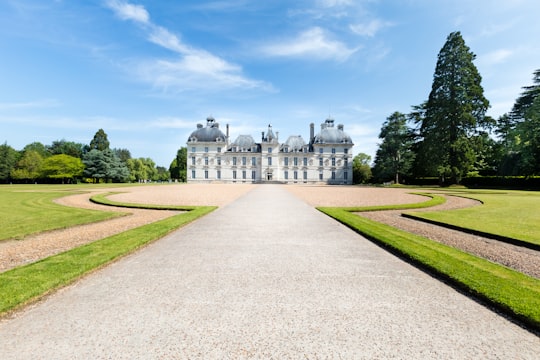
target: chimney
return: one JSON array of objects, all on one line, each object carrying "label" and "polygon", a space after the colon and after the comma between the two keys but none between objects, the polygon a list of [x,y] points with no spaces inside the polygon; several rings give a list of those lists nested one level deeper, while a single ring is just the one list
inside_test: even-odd
[{"label": "chimney", "polygon": [[310,136],[309,141],[310,143],[313,142],[314,138],[314,123],[310,123]]},{"label": "chimney", "polygon": [[264,141],[265,139],[264,138],[264,131],[262,131],[261,134],[261,141],[265,142]]},{"label": "chimney", "polygon": [[339,124],[338,126],[338,130],[343,131],[344,129],[344,125],[343,124]]},{"label": "chimney", "polygon": [[228,145],[229,142],[229,124],[226,124],[226,141]]}]

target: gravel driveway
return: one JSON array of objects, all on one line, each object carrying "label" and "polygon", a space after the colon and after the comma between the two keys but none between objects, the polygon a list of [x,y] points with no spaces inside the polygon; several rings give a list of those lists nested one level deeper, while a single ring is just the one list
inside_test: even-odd
[{"label": "gravel driveway", "polygon": [[253,187],[243,196],[136,253],[90,275],[9,319],[0,322],[0,347],[3,359],[172,359],[321,358],[500,359],[536,359],[540,351],[540,339],[442,283],[386,252],[294,196],[284,186],[269,185]]}]

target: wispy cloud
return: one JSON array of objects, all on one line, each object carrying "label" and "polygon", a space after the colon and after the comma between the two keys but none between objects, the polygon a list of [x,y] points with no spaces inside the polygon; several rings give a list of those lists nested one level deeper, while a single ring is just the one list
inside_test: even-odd
[{"label": "wispy cloud", "polygon": [[340,41],[331,39],[329,34],[323,29],[319,27],[312,27],[290,40],[281,41],[272,43],[262,46],[261,50],[266,55],[278,57],[308,57],[312,59],[323,60],[332,60],[345,61],[354,53],[359,49],[357,48],[350,48]]},{"label": "wispy cloud", "polygon": [[242,89],[258,89],[266,91],[273,91],[272,86],[264,81],[255,80],[245,76],[241,66],[229,62],[203,49],[198,49],[183,42],[179,35],[172,33],[167,29],[150,21],[150,15],[142,5],[136,5],[120,0],[110,0],[106,4],[121,19],[134,21],[143,27],[148,33],[147,40],[178,55],[178,59],[157,59],[141,61],[134,65],[132,63],[129,69],[135,70],[140,79],[164,90],[171,90],[180,91],[196,89],[201,90],[220,90],[229,88]]},{"label": "wispy cloud", "polygon": [[391,22],[383,21],[379,19],[373,19],[369,21],[364,23],[351,24],[349,27],[352,32],[356,34],[361,36],[372,37],[382,29],[393,25]]},{"label": "wispy cloud", "polygon": [[507,49],[499,49],[494,51],[493,51],[478,57],[480,62],[484,64],[489,65],[497,64],[506,62],[514,53],[514,51]]},{"label": "wispy cloud", "polygon": [[62,104],[57,100],[53,99],[42,99],[44,100],[39,100],[24,102],[0,103],[0,110],[22,109],[39,108],[49,108],[58,107]]}]

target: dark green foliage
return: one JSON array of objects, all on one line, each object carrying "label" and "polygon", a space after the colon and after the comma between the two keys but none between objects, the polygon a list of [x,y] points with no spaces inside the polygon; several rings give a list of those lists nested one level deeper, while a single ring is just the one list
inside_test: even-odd
[{"label": "dark green foliage", "polygon": [[182,182],[185,182],[187,177],[187,147],[181,147],[177,152],[175,159],[171,163],[169,169],[171,179],[176,179]]},{"label": "dark green foliage", "polygon": [[109,149],[101,151],[94,149],[83,156],[83,162],[85,166],[85,169],[83,173],[86,177],[93,179],[94,182],[98,182],[101,180],[107,182],[111,180],[114,182],[122,182],[127,180],[129,176],[129,171],[125,164],[121,162],[115,154]]},{"label": "dark green foliage", "polygon": [[127,149],[116,149],[116,148],[112,150],[118,158],[124,163],[127,164],[127,160],[132,159],[130,151]]},{"label": "dark green foliage", "polygon": [[367,183],[371,179],[372,175],[370,166],[371,158],[368,154],[360,153],[353,158],[353,163],[352,167],[353,173],[353,183],[358,184]]},{"label": "dark green foliage", "polygon": [[510,118],[512,121],[514,123],[522,121],[525,117],[529,108],[531,107],[535,100],[540,94],[540,68],[534,72],[533,77],[533,85],[523,87],[524,91],[521,94],[516,101],[510,114]]},{"label": "dark green foliage", "polygon": [[48,148],[43,144],[39,142],[33,142],[33,143],[26,145],[22,151],[22,153],[24,153],[28,151],[33,151],[39,154],[42,158],[46,158],[50,156],[51,156],[51,154]]},{"label": "dark green foliage", "polygon": [[24,153],[11,172],[11,177],[16,180],[28,182],[33,182],[42,176],[42,168],[43,158],[37,151],[28,149],[23,152]]},{"label": "dark green foliage", "polygon": [[442,182],[459,183],[462,177],[466,176],[475,161],[476,154],[472,139],[479,128],[489,128],[491,124],[491,119],[484,116],[489,106],[488,100],[484,97],[480,74],[473,63],[475,56],[466,45],[460,33],[455,31],[449,35],[445,44],[439,53],[431,91],[428,100],[414,117],[419,124],[419,132],[420,140],[418,147],[417,168],[421,171],[421,175],[434,176],[439,176]]},{"label": "dark green foliage", "polygon": [[11,179],[11,172],[18,160],[20,155],[15,149],[10,146],[6,143],[0,145],[0,182],[8,183]]},{"label": "dark green foliage", "polygon": [[105,133],[103,129],[99,129],[94,136],[90,143],[90,150],[96,149],[97,150],[101,151],[108,150],[110,144],[108,140],[107,134]]},{"label": "dark green foliage", "polygon": [[73,142],[62,139],[63,140],[59,140],[53,141],[51,145],[47,147],[50,154],[54,155],[58,155],[63,154],[78,158],[82,158],[83,151],[84,145],[80,143]]},{"label": "dark green foliage", "polygon": [[400,183],[400,178],[409,174],[414,159],[414,155],[412,148],[414,140],[410,130],[407,126],[407,116],[399,112],[395,112],[383,123],[379,137],[382,141],[377,151],[373,171],[375,178],[381,181],[385,181],[392,180],[396,183]]}]

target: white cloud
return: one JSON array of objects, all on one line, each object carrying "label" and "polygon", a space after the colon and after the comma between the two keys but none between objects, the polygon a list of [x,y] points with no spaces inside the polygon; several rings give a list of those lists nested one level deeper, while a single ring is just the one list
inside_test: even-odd
[{"label": "white cloud", "polygon": [[20,109],[39,108],[46,108],[57,107],[61,105],[60,102],[54,99],[43,99],[45,100],[40,100],[24,102],[0,103],[0,110]]},{"label": "white cloud", "polygon": [[319,6],[328,8],[332,7],[341,6],[347,6],[352,4],[353,3],[352,0],[318,0],[317,3]]},{"label": "white cloud", "polygon": [[315,59],[332,59],[340,61],[346,60],[359,48],[351,49],[341,42],[330,39],[327,33],[321,27],[313,27],[301,33],[295,38],[291,40],[266,45],[262,47],[262,52],[270,56],[283,57],[309,57]]},{"label": "white cloud", "polygon": [[384,28],[392,25],[392,23],[379,20],[380,19],[374,19],[366,23],[351,24],[349,28],[352,32],[358,35],[372,37],[380,30]]},{"label": "white cloud", "polygon": [[173,52],[180,56],[178,60],[160,59],[139,62],[138,64],[129,66],[129,69],[136,69],[136,73],[140,79],[164,90],[174,89],[182,91],[192,89],[222,90],[227,88],[260,89],[267,91],[273,91],[272,86],[264,82],[247,78],[243,75],[241,66],[229,62],[205,50],[192,47],[184,43],[178,35],[172,33],[167,29],[151,22],[149,14],[142,5],[135,5],[118,0],[110,0],[107,4],[122,20],[132,20],[143,25],[148,32],[148,41]]},{"label": "white cloud", "polygon": [[514,51],[507,49],[499,49],[494,51],[493,51],[478,57],[478,60],[482,63],[488,65],[498,64],[503,63],[514,54]]}]

